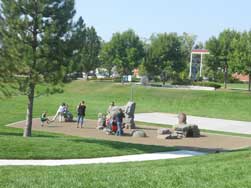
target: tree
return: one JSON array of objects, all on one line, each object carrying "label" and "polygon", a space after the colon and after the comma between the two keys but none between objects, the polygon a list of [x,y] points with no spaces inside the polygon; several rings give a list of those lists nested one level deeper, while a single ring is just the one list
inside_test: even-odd
[{"label": "tree", "polygon": [[75,44],[75,48],[77,49],[75,52],[75,62],[76,68],[78,71],[85,72],[86,74],[92,70],[96,69],[99,65],[100,62],[98,57],[101,46],[100,38],[99,37],[96,32],[94,27],[86,27],[82,18],[81,16],[75,25],[75,29],[73,33],[73,40]]},{"label": "tree", "polygon": [[184,48],[182,45],[182,38],[180,37],[175,33],[171,33],[169,34],[165,33],[163,34],[159,34],[155,36],[155,35],[151,37],[151,43],[150,47],[147,49],[146,56],[145,65],[147,72],[151,74],[152,75],[160,75],[164,85],[167,79],[170,78],[176,79],[177,78],[177,74],[181,73],[186,67],[186,51],[185,53]]},{"label": "tree", "polygon": [[189,34],[185,32],[184,32],[182,36],[181,35],[182,41],[182,45],[186,54],[186,58],[189,63],[190,60],[190,55],[193,48],[194,47],[197,36],[193,34]]},{"label": "tree", "polygon": [[109,75],[111,75],[113,67],[114,67],[114,62],[113,64],[114,58],[115,50],[112,46],[110,42],[106,43],[104,42],[102,45],[100,53],[100,56],[101,66],[107,69],[109,73]]},{"label": "tree", "polygon": [[233,72],[236,72],[241,74],[245,74],[249,76],[249,85],[248,89],[250,92],[251,88],[251,31],[247,32],[244,32],[241,34],[239,39],[235,39],[232,44],[232,49],[233,47],[234,51],[231,56],[231,60],[229,63],[231,68]]},{"label": "tree", "polygon": [[101,44],[100,39],[96,32],[94,27],[89,27],[91,28],[87,28],[86,49],[85,47],[84,51],[84,55],[83,58],[85,59],[85,63],[83,63],[82,68],[83,66],[83,71],[88,72],[95,69],[96,68],[100,65],[99,56],[98,58],[101,47]]},{"label": "tree", "polygon": [[207,55],[205,61],[206,59],[206,66],[208,70],[206,71],[207,73],[207,75],[205,76],[212,77],[213,80],[216,80],[216,78],[219,73],[219,68],[221,67],[220,60],[221,52],[219,40],[215,37],[213,35],[206,43],[206,49],[209,50],[210,54],[211,55]]},{"label": "tree", "polygon": [[229,67],[228,62],[229,62],[231,57],[234,50],[232,44],[233,40],[234,40],[239,37],[239,33],[233,30],[225,29],[227,30],[225,30],[219,34],[218,38],[214,37],[210,38],[206,43],[206,48],[210,51],[210,55],[207,60],[207,66],[212,68],[212,70],[214,70],[219,69],[224,72],[224,82],[225,88],[227,87],[228,67]]},{"label": "tree", "polygon": [[72,25],[72,19],[75,13],[74,6],[74,0],[35,0],[31,1],[27,0],[1,0],[1,16],[3,19],[0,26],[0,31],[2,38],[2,44],[3,52],[2,54],[3,62],[12,68],[5,67],[4,70],[9,71],[17,78],[22,77],[21,82],[25,87],[28,99],[26,125],[23,136],[31,136],[33,111],[34,93],[36,85],[40,82],[43,81],[51,83],[58,83],[64,76],[64,72],[69,60],[67,55],[71,54],[67,47],[69,43],[71,34],[70,33]]},{"label": "tree", "polygon": [[100,54],[100,58],[103,63],[103,66],[108,68],[109,71],[114,66],[116,66],[119,73],[127,75],[132,73],[133,68],[137,68],[140,63],[144,55],[143,43],[135,33],[133,30],[129,30],[122,33],[115,33],[112,38],[109,42],[103,45],[102,50]]}]

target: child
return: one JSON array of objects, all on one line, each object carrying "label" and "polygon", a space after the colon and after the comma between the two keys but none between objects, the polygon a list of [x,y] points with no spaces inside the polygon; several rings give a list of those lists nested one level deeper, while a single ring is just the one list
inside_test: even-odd
[{"label": "child", "polygon": [[40,118],[41,122],[41,127],[43,127],[45,122],[48,124],[50,123],[50,121],[47,117],[47,112],[46,112],[42,113],[42,114]]}]

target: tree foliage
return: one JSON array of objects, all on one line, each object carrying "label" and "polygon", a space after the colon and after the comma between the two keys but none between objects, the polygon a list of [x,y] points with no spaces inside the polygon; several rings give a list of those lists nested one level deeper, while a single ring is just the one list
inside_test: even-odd
[{"label": "tree foliage", "polygon": [[228,71],[229,63],[231,60],[234,49],[232,45],[233,40],[238,40],[239,36],[239,33],[234,30],[227,29],[220,33],[218,37],[211,37],[206,43],[206,48],[209,50],[210,54],[207,58],[207,66],[211,71],[212,69],[213,76],[215,79],[217,74],[224,73],[225,77],[224,79],[225,83],[228,75]]},{"label": "tree foliage", "polygon": [[144,53],[143,44],[139,37],[137,36],[133,30],[129,30],[122,33],[117,33],[113,34],[111,41],[110,41],[103,45],[102,50],[100,54],[100,58],[103,63],[103,66],[107,68],[110,72],[112,68],[111,67],[116,66],[119,73],[122,74],[128,75],[132,74],[132,69],[138,67],[138,66],[142,60],[143,56],[144,58]]},{"label": "tree foliage", "polygon": [[101,44],[100,39],[96,32],[94,27],[86,27],[84,21],[81,16],[75,25],[72,38],[73,44],[74,42],[73,46],[75,46],[74,59],[74,70],[87,73],[92,70],[96,69],[99,66],[100,62],[98,57],[100,49],[101,49]]},{"label": "tree foliage", "polygon": [[180,37],[175,33],[171,33],[169,34],[165,33],[163,34],[153,35],[151,38],[151,43],[147,50],[147,51],[145,59],[145,67],[147,71],[150,75],[161,75],[162,81],[164,81],[165,82],[167,78],[173,78],[178,75],[177,74],[182,72],[186,67],[186,63],[187,53],[184,47],[182,42],[182,38]]},{"label": "tree foliage", "polygon": [[240,74],[249,75],[249,92],[251,89],[251,31],[247,32],[245,30],[240,36],[240,38],[233,40],[232,45],[232,47],[234,50],[230,57],[230,66],[233,72],[239,73]]},{"label": "tree foliage", "polygon": [[15,78],[19,80],[25,90],[28,97],[27,120],[24,136],[31,136],[32,119],[34,95],[34,92],[36,84],[42,81],[53,83],[58,83],[63,78],[72,53],[68,48],[71,38],[72,19],[75,13],[74,6],[74,0],[1,0],[1,10],[0,35],[2,38],[2,47],[1,54],[2,68]]}]

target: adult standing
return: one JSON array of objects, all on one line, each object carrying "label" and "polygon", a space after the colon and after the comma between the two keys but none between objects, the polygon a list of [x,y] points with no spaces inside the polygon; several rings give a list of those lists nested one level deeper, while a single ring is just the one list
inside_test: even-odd
[{"label": "adult standing", "polygon": [[59,107],[56,113],[56,114],[52,120],[53,121],[55,121],[58,116],[59,118],[59,122],[62,122],[63,120],[63,115],[65,108],[65,103],[62,103]]},{"label": "adult standing", "polygon": [[81,101],[79,105],[77,107],[78,118],[77,119],[77,128],[79,128],[79,123],[82,129],[84,121],[84,120],[86,108],[85,103],[85,101]]},{"label": "adult standing", "polygon": [[122,124],[124,116],[125,117],[123,112],[121,108],[120,108],[117,114],[116,113],[116,118],[117,128],[116,135],[119,136],[123,135]]}]

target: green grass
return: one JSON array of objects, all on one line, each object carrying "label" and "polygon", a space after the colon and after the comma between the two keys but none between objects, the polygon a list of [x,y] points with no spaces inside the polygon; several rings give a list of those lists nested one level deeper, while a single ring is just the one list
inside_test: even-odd
[{"label": "green grass", "polygon": [[13,137],[9,137],[5,136],[0,137],[1,142],[0,147],[0,159],[56,159],[79,158],[92,158],[114,156],[127,155],[132,154],[151,153],[159,151],[171,151],[176,149],[174,148],[168,147],[146,145],[125,143],[121,142],[110,141],[91,139],[87,139],[72,137],[67,137],[50,135],[42,136],[27,139],[11,136]]},{"label": "green grass", "polygon": [[[162,150],[161,148],[136,150],[132,145],[129,150],[125,147],[121,147],[122,149],[112,147],[113,143],[110,142],[110,150],[106,147],[97,141],[97,147],[91,146],[95,143],[88,143],[87,139],[82,139],[83,144],[76,142],[72,138],[58,134],[37,132],[33,131],[33,138],[26,139],[22,137],[22,130],[5,127],[6,124],[25,119],[26,106],[27,100],[25,96],[20,96],[4,99],[0,99],[0,113],[2,118],[0,118],[0,153],[1,158],[5,157],[10,158],[63,158],[96,156],[97,157],[103,155],[94,155],[97,149],[102,150],[103,147],[109,154],[102,153],[105,156],[154,151]],[[251,121],[251,106],[250,93],[246,92],[213,91],[198,91],[176,90],[171,90],[160,88],[147,88],[139,86],[134,86],[134,99],[137,103],[136,112],[166,112],[175,113],[184,112],[191,115]],[[116,84],[108,82],[94,82],[76,81],[64,86],[64,93],[49,95],[44,95],[35,98],[34,107],[34,117],[39,117],[42,112],[47,110],[50,115],[54,115],[60,103],[65,102],[69,104],[71,111],[75,114],[76,105],[82,100],[86,100],[87,108],[86,118],[92,119],[96,119],[98,112],[105,112],[110,102],[115,101],[117,105],[124,105],[131,98],[131,85],[126,85]],[[39,86],[39,90],[44,88],[44,86]],[[54,154],[52,151],[58,151]],[[86,148],[89,152],[85,152]]]},{"label": "green grass", "polygon": [[98,165],[83,165],[73,166],[51,167],[0,167],[0,183],[1,187],[23,187],[27,188],[50,187],[58,188],[67,187],[97,187],[101,188],[104,187],[137,188],[141,187],[150,188],[208,188],[250,188],[251,182],[251,153],[249,149],[248,151],[232,152],[228,153],[212,154],[204,156],[171,160],[165,160],[144,162]]},{"label": "green grass", "polygon": [[[51,167],[0,167],[0,187],[23,187],[27,188],[46,187],[100,187],[149,187],[178,188],[230,188],[235,187],[248,188],[251,184],[251,150],[214,154],[197,157],[172,160],[165,160],[144,162],[100,165],[86,165]],[[66,158],[85,158],[151,152],[168,150],[168,148],[142,145],[73,137],[52,133],[39,132],[33,131],[33,138],[23,138],[21,129],[5,127],[6,124],[25,119],[26,105],[27,101],[25,96],[16,96],[8,99],[0,99],[0,158],[37,159],[51,158],[55,159]],[[202,91],[171,90],[158,88],[147,88],[134,86],[134,99],[137,103],[136,112],[164,112],[177,113],[182,111],[191,115],[251,121],[251,106],[250,93],[242,91],[218,91],[214,92]],[[73,113],[80,100],[85,100],[87,104],[87,118],[96,119],[98,112],[105,112],[110,101],[114,101],[119,105],[124,105],[130,98],[131,87],[127,85],[118,85],[107,82],[87,82],[77,81],[64,86],[64,93],[49,96],[43,95],[35,99],[34,108],[34,116],[37,117],[46,109],[51,116],[55,113],[59,104],[64,101],[70,105],[70,109]]]},{"label": "green grass", "polygon": [[[193,115],[208,117],[251,121],[251,106],[250,93],[246,92],[232,92],[218,91],[214,92],[210,91],[198,91],[176,90],[170,90],[163,88],[147,88],[138,86],[134,86],[134,99],[137,103],[136,112],[163,112],[178,113],[182,111],[188,114]],[[73,110],[80,100],[84,99],[87,103],[87,118],[96,118],[98,112],[105,112],[110,101],[114,100],[119,105],[124,105],[130,99],[131,89],[130,85],[120,85],[102,82],[85,82],[77,81],[65,87],[65,93],[51,96],[38,98],[36,103],[40,108],[48,109],[50,113],[54,114],[57,107],[63,100],[70,104],[71,109]],[[49,99],[50,101],[50,105],[46,104]],[[35,114],[37,108],[35,106]]]},{"label": "green grass", "polygon": [[[236,90],[240,89],[241,90],[248,90],[248,83],[228,83],[227,85],[227,89],[231,89]],[[224,87],[224,83],[220,83],[222,90]]]}]

